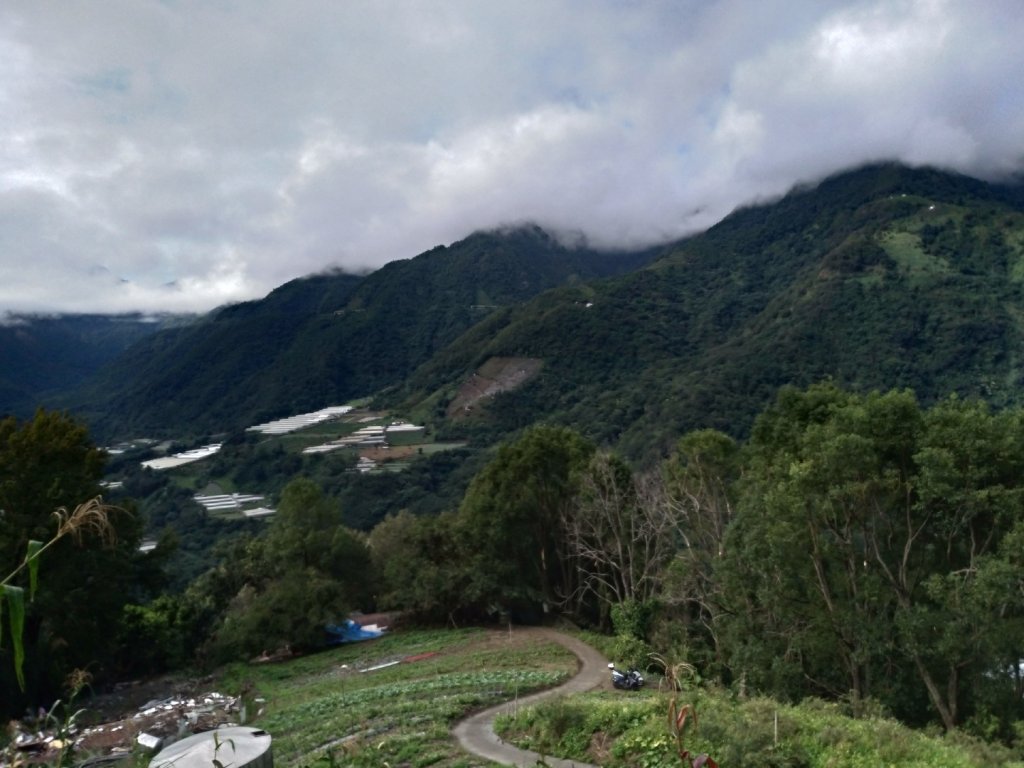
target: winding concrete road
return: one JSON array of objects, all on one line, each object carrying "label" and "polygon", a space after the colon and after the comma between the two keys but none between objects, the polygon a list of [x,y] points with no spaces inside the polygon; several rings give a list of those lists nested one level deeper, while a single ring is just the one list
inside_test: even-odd
[{"label": "winding concrete road", "polygon": [[[529,706],[547,698],[596,689],[606,684],[608,661],[594,648],[564,633],[549,629],[530,630],[564,646],[577,656],[580,666],[576,675],[561,686],[524,697],[514,702],[505,702],[477,713],[457,723],[453,730],[453,734],[464,749],[479,756],[500,764],[521,767],[534,767],[541,756],[536,753],[519,749],[500,740],[493,730],[494,718],[500,714],[511,714],[516,707]],[[555,768],[598,768],[590,764],[549,757],[545,757],[546,764]]]}]

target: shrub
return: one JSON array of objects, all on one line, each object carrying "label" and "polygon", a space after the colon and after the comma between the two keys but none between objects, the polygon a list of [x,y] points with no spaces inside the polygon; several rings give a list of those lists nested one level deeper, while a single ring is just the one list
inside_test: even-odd
[{"label": "shrub", "polygon": [[646,642],[634,637],[619,634],[612,643],[611,652],[612,657],[618,661],[620,665],[630,668],[645,670],[650,667],[652,649]]}]

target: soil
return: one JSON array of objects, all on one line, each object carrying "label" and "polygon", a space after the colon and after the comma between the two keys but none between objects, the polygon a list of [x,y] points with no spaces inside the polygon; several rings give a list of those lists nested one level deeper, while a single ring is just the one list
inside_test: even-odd
[{"label": "soil", "polygon": [[516,357],[492,357],[487,361],[460,386],[456,396],[449,405],[447,412],[448,418],[457,419],[466,417],[484,400],[489,399],[502,392],[514,390],[538,373],[544,362],[538,358]]},{"label": "soil", "polygon": [[359,449],[359,457],[366,458],[372,460],[378,463],[406,459],[414,455],[419,446],[411,445],[406,446],[388,446]]}]

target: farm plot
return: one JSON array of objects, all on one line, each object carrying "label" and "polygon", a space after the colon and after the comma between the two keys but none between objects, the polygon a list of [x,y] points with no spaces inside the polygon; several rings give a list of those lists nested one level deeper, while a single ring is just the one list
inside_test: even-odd
[{"label": "farm plot", "polygon": [[483,766],[487,763],[461,752],[449,734],[452,723],[469,712],[562,682],[576,671],[576,657],[560,646],[524,629],[509,631],[462,630],[404,632],[276,665],[256,666],[233,665],[219,684],[231,689],[244,687],[267,699],[267,713],[255,723],[272,734],[275,764],[283,768],[331,762],[335,765],[356,766],[406,765],[413,766]]}]

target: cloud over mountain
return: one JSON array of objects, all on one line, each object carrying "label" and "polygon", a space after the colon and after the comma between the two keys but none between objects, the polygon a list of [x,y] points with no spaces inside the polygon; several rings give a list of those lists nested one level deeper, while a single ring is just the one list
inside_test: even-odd
[{"label": "cloud over mountain", "polygon": [[939,165],[992,178],[1017,171],[1024,156],[1023,16],[1016,0],[872,0],[861,2],[750,0],[623,2],[326,2],[205,3],[196,1],[118,0],[99,4],[78,0],[55,7],[16,0],[0,11],[0,310],[195,310],[262,294],[289,278],[333,266],[360,269],[407,257],[478,229],[526,219],[606,245],[645,245],[707,226],[737,205],[856,163],[881,159]]}]

